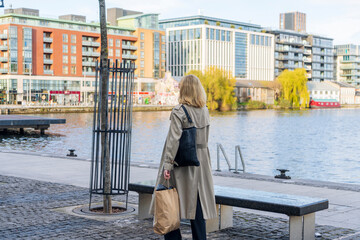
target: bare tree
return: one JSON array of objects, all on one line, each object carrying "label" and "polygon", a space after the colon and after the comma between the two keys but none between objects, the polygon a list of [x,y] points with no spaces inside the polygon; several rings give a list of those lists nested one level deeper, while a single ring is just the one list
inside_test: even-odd
[{"label": "bare tree", "polygon": [[108,65],[108,54],[107,33],[107,29],[105,0],[99,0],[100,20],[101,42],[101,53],[100,57],[101,67],[100,75],[101,83],[101,93],[100,106],[101,110],[100,114],[101,134],[101,156],[102,166],[105,166],[104,179],[104,188],[103,205],[104,213],[112,213],[112,206],[111,195],[109,195],[111,192],[110,169],[109,146],[109,142],[105,132],[106,127],[108,119],[108,95],[109,83],[108,76],[109,78]]}]

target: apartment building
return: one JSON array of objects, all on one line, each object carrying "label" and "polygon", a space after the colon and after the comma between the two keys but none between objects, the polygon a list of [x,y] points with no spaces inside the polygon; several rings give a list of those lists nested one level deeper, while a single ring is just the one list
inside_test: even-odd
[{"label": "apartment building", "polygon": [[281,13],[280,16],[279,21],[279,25],[281,30],[292,30],[298,32],[306,32],[306,15],[305,13],[297,12],[290,12],[286,13]]},{"label": "apartment building", "polygon": [[283,70],[287,69],[292,70],[299,68],[305,68],[307,72],[308,81],[318,81],[333,80],[333,39],[316,35],[311,35],[309,34],[286,30],[267,30],[268,33],[274,34],[275,38],[275,77],[279,76]]},{"label": "apartment building", "polygon": [[334,75],[336,80],[342,82],[348,83],[359,88],[360,84],[360,46],[352,44],[346,44],[342,45],[334,45]]},{"label": "apartment building", "polygon": [[274,35],[261,32],[261,27],[258,25],[223,19],[215,18],[204,16],[189,17],[160,20],[160,28],[166,29],[167,49],[166,69],[171,72],[173,76],[181,78],[187,72],[194,70],[204,70],[208,67],[215,66],[230,72],[237,80],[259,80],[272,81],[274,78]]},{"label": "apartment building", "polygon": [[[84,22],[82,18],[77,15],[62,17],[62,19],[51,19],[38,16],[28,9],[26,10],[32,14],[27,16],[25,12],[15,13],[11,12],[0,16],[0,102],[16,104],[44,101],[50,101],[60,104],[84,102],[92,101],[94,89],[95,65],[100,55],[100,24]],[[137,59],[135,42],[138,38],[134,34],[135,29],[115,26],[108,26],[108,42],[109,58],[111,62],[118,60],[132,61]]]}]

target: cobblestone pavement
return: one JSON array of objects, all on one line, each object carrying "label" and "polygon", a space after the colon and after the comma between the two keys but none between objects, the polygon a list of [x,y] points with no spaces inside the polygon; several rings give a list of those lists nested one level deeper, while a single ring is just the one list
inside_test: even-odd
[{"label": "cobblestone pavement", "polygon": [[[63,207],[87,204],[89,199],[88,189],[67,185],[4,176],[0,176],[0,239],[136,239],[163,239],[152,232],[152,220],[138,220],[133,214],[125,215],[120,219],[112,221],[99,221],[71,215],[52,210],[52,209]],[[235,211],[234,216],[234,227],[209,234],[207,239],[219,239],[223,240],[232,239],[288,239],[288,221],[282,218],[266,217],[261,215],[246,213]],[[315,239],[334,239],[343,237],[352,234],[354,235],[343,239],[360,239],[360,236],[356,234],[354,230],[341,228],[337,228],[330,226],[316,226],[316,232],[321,233],[322,236]],[[184,239],[191,239],[191,231],[189,225],[185,222],[181,227],[182,234]],[[135,204],[137,203],[137,195],[130,195],[129,202]],[[94,202],[100,201],[100,197],[95,197]],[[113,200],[121,201],[122,197],[117,197]]]}]

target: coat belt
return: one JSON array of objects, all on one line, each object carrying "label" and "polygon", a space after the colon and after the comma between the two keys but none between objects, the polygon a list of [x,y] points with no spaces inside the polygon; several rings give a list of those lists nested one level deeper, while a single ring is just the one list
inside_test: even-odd
[{"label": "coat belt", "polygon": [[209,146],[206,144],[196,144],[197,148],[202,149],[202,148],[206,148]]}]

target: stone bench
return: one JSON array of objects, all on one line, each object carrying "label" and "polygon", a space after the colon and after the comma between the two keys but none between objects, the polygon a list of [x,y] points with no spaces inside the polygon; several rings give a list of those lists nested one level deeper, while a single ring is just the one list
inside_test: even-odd
[{"label": "stone bench", "polygon": [[[327,209],[329,204],[327,199],[312,198],[303,196],[283,194],[229,187],[218,186],[214,186],[218,215],[218,219],[211,219],[206,221],[207,227],[207,232],[215,231],[233,226],[233,207],[238,207],[284,214],[289,215],[289,230],[290,240],[308,240],[315,239],[315,212]],[[151,217],[149,213],[150,204],[155,184],[152,180],[148,182],[134,183],[129,183],[129,191],[136,191],[139,195],[139,206],[138,210],[139,218],[142,219]]]}]

